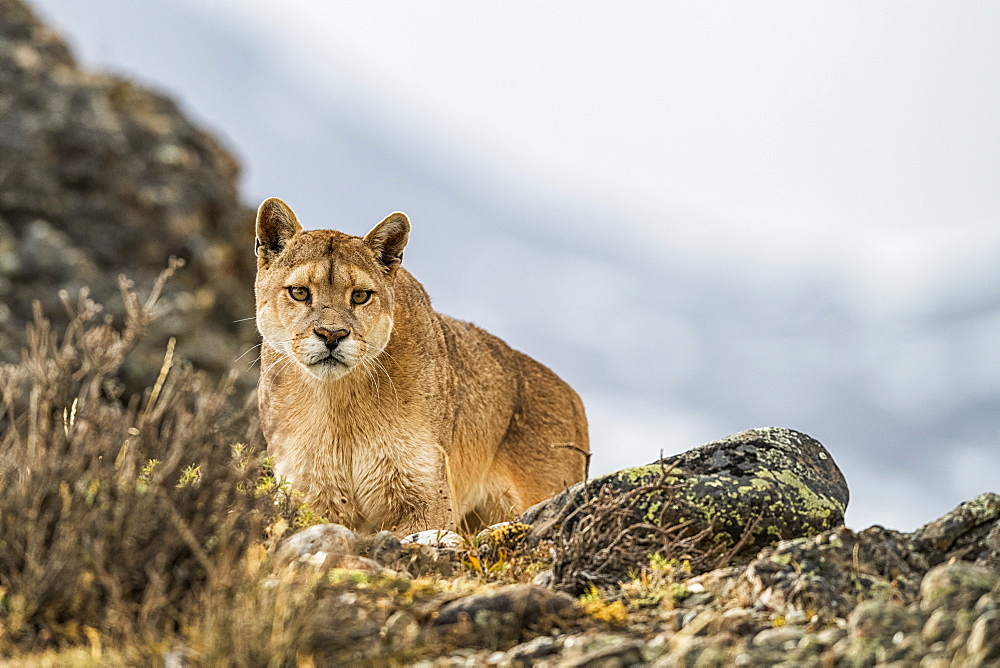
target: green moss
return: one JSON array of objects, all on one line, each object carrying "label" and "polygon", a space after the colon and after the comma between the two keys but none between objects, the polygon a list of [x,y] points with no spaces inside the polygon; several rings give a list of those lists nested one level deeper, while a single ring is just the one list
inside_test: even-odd
[{"label": "green moss", "polygon": [[618,479],[633,485],[637,485],[646,482],[662,470],[660,466],[648,465],[650,466],[636,467],[628,469],[606,476],[607,480]]},{"label": "green moss", "polygon": [[821,520],[826,520],[834,513],[842,514],[845,508],[835,500],[818,495],[805,484],[794,472],[787,470],[777,472],[773,471],[762,470],[757,472],[759,477],[773,479],[795,490],[799,497],[797,506],[806,517]]},{"label": "green moss", "polygon": [[744,495],[751,494],[755,492],[760,492],[769,491],[773,486],[772,484],[759,478],[752,478],[748,485],[740,486],[736,489],[740,495]]},{"label": "green moss", "polygon": [[776,554],[772,554],[769,559],[773,562],[786,566],[790,564],[792,557],[791,553],[780,553]]},{"label": "green moss", "polygon": [[997,517],[1000,506],[1000,495],[993,493],[983,493],[964,503],[960,507],[963,511],[968,513],[979,523],[989,521]]},{"label": "green moss", "polygon": [[676,602],[680,602],[691,596],[694,593],[683,583],[675,583],[670,585],[669,590],[670,595]]},{"label": "green moss", "polygon": [[[658,464],[630,468],[610,474],[598,479],[597,484],[608,482],[619,481],[633,487],[652,483],[660,479],[666,469]],[[671,485],[676,484],[683,479],[674,468],[665,478],[665,482]]]},{"label": "green moss", "polygon": [[368,585],[371,581],[371,575],[364,571],[356,569],[340,568],[334,568],[327,571],[327,577],[331,583],[336,583],[345,582],[358,585]]}]

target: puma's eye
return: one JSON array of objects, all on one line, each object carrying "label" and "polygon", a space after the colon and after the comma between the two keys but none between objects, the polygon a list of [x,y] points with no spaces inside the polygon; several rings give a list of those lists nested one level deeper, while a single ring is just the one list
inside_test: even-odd
[{"label": "puma's eye", "polygon": [[356,305],[360,305],[366,303],[370,298],[373,292],[369,290],[355,290],[352,294],[352,302]]},{"label": "puma's eye", "polygon": [[307,288],[300,286],[293,286],[288,288],[287,289],[289,294],[292,299],[296,301],[304,301],[308,300],[310,296],[310,292]]}]

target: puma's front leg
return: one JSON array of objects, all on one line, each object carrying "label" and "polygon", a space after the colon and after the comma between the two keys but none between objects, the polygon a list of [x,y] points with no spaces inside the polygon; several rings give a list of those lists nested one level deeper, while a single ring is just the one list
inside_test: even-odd
[{"label": "puma's front leg", "polygon": [[405,512],[396,531],[403,535],[432,529],[455,530],[457,522],[454,516],[452,495],[443,462],[436,476],[414,487],[405,502],[410,512]]},{"label": "puma's front leg", "polygon": [[394,460],[384,458],[368,471],[356,472],[356,479],[363,480],[364,484],[358,486],[357,492],[367,516],[369,527],[376,529],[387,529],[401,535],[432,529],[453,529],[456,525],[453,510],[453,502],[443,450],[432,442],[425,441],[422,447],[413,447],[408,453],[408,460],[400,465],[401,457]]}]

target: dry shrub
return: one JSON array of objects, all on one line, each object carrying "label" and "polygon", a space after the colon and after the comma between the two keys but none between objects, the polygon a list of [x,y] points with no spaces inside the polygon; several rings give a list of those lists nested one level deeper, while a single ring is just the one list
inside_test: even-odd
[{"label": "dry shrub", "polygon": [[0,656],[101,638],[108,645],[149,648],[173,631],[206,593],[222,593],[238,584],[246,551],[257,542],[273,513],[270,499],[254,492],[260,472],[259,458],[249,449],[232,447],[247,436],[251,416],[230,406],[231,382],[213,384],[167,352],[159,379],[141,394],[125,397],[118,375],[151,319],[164,282],[180,263],[175,261],[154,285],[149,298],[142,303],[127,280],[120,281],[127,312],[124,323],[117,328],[83,292],[75,304],[62,295],[71,323],[58,335],[37,307],[21,364],[0,366]]},{"label": "dry shrub", "polygon": [[202,610],[190,618],[192,627],[185,629],[182,650],[196,665],[229,666],[352,665],[400,665],[406,656],[420,653],[420,644],[415,636],[403,645],[383,631],[386,620],[394,611],[412,608],[412,595],[410,581],[390,576],[373,576],[357,571],[342,570],[329,573],[286,569],[269,576],[249,579],[240,587],[231,589],[224,595],[206,596]]},{"label": "dry shrub", "polygon": [[[697,532],[691,521],[671,524],[664,521],[665,517],[686,507],[688,516],[700,515],[700,510],[676,494],[679,485],[669,482],[671,469],[663,465],[660,476],[655,480],[622,493],[607,485],[574,506],[568,506],[563,516],[553,523],[567,528],[552,536],[554,587],[578,595],[600,589],[614,589],[621,583],[635,578],[650,568],[650,557],[655,554],[658,565],[670,564],[684,575],[703,573],[723,565],[739,550],[749,533],[749,529],[735,546],[730,547],[716,543],[712,525]],[[646,517],[651,521],[636,521]]]}]

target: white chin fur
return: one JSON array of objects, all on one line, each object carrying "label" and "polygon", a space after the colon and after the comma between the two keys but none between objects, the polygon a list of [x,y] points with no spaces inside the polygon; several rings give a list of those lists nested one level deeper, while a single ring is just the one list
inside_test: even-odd
[{"label": "white chin fur", "polygon": [[319,380],[328,381],[336,380],[345,376],[353,370],[354,364],[348,365],[343,363],[323,362],[312,364],[307,364],[299,362],[306,371],[315,378]]},{"label": "white chin fur", "polygon": [[309,374],[318,379],[326,381],[336,380],[345,376],[358,364],[361,351],[355,341],[348,340],[338,347],[331,358],[325,347],[317,342],[311,341],[299,350],[296,358]]}]

